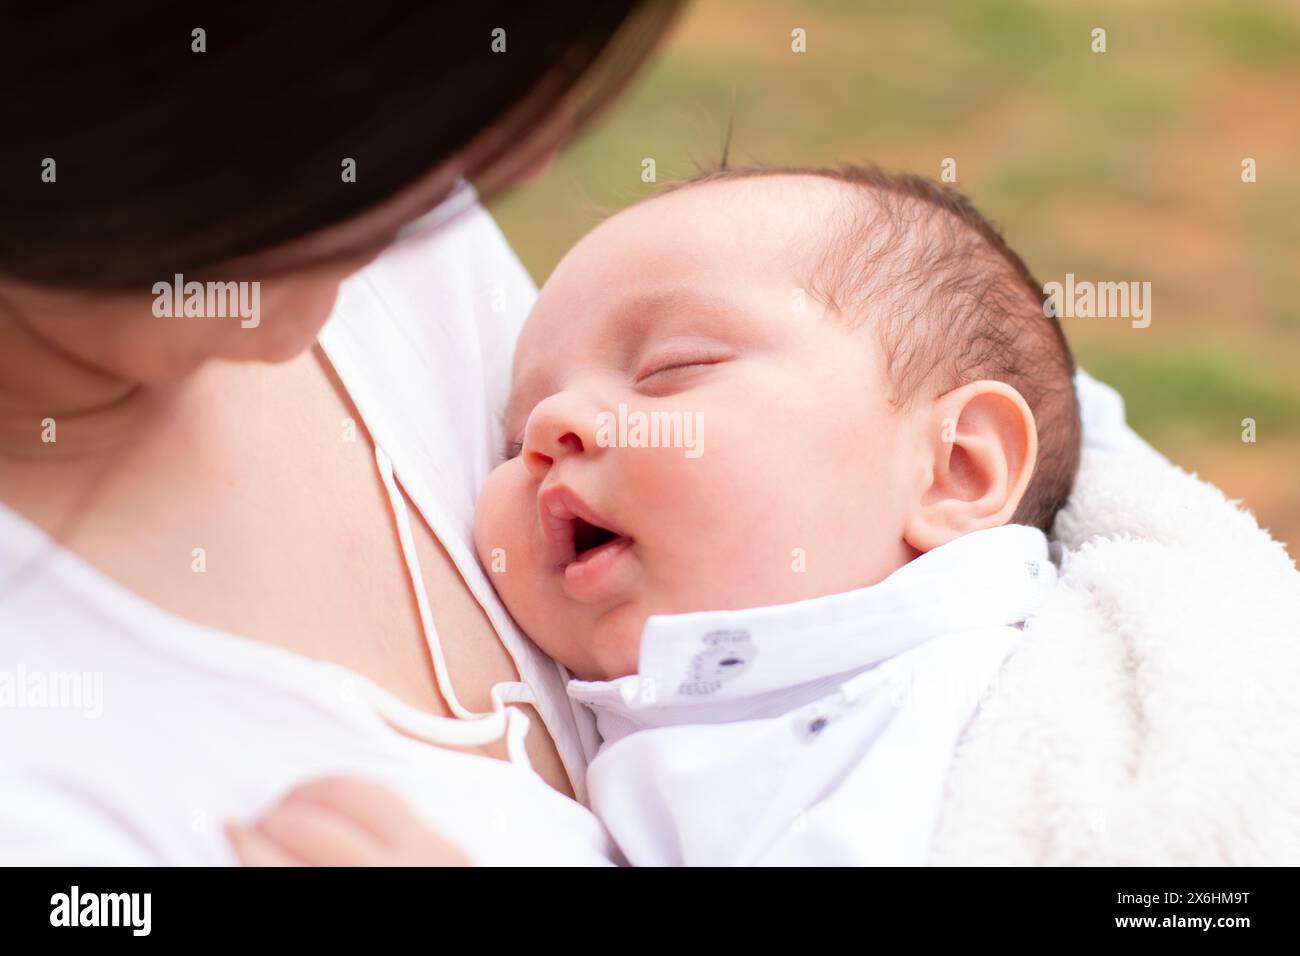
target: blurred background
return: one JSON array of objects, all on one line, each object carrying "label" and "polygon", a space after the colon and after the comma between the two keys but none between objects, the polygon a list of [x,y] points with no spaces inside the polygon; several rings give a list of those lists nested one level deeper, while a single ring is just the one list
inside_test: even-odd
[{"label": "blurred background", "polygon": [[[1067,318],[1062,321],[1081,365],[1125,396],[1130,423],[1164,454],[1242,501],[1296,557],[1300,538],[1300,0],[1119,0],[1087,4],[1055,0],[700,0],[688,6],[654,63],[592,133],[568,151],[542,179],[497,201],[492,211],[539,285],[570,246],[604,216],[656,189],[641,180],[643,158],[655,159],[659,184],[716,164],[734,113],[730,163],[815,164],[868,161],[938,177],[945,157],[957,161],[957,183],[1002,230],[1041,280],[1151,281],[1151,325],[1135,330],[1126,318]],[[1106,29],[1106,53],[1092,53],[1092,29]],[[791,52],[791,31],[806,30],[806,53]],[[1257,183],[1242,183],[1242,160],[1257,163]],[[1242,442],[1244,418],[1256,420],[1256,442]]]}]

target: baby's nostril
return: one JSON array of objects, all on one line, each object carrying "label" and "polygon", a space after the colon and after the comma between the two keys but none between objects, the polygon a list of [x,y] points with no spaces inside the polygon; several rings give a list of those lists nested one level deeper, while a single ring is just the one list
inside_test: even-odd
[{"label": "baby's nostril", "polygon": [[584,449],[583,443],[579,437],[574,432],[569,432],[558,438],[558,444],[565,448],[571,452],[582,452]]},{"label": "baby's nostril", "polygon": [[534,451],[525,451],[524,457],[527,464],[538,469],[547,469],[553,464],[553,460],[550,456]]}]

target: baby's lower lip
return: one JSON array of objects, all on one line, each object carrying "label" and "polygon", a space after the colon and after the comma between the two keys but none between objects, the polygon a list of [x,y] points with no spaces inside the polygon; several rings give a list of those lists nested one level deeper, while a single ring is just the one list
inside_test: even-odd
[{"label": "baby's lower lip", "polygon": [[626,537],[619,537],[581,554],[563,568],[565,591],[577,601],[588,603],[599,601],[611,595],[621,583],[618,570],[625,565],[633,540]]}]

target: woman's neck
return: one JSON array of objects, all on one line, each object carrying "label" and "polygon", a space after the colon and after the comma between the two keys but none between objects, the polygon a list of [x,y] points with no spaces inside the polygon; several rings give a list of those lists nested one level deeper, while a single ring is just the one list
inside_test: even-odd
[{"label": "woman's neck", "polygon": [[161,394],[102,368],[93,367],[19,319],[0,313],[0,472],[12,473],[24,464],[81,463],[92,465],[130,442],[145,426]]}]

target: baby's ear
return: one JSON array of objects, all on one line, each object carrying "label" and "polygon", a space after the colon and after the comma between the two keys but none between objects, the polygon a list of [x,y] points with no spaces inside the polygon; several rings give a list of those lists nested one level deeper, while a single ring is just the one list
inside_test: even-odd
[{"label": "baby's ear", "polygon": [[904,540],[917,551],[926,552],[964,534],[1009,523],[1028,486],[1036,460],[1037,438],[1033,415],[1023,396],[1009,384],[992,380],[981,380],[958,387],[937,399],[924,421],[929,433],[924,443],[927,465],[924,484],[904,528]]}]

